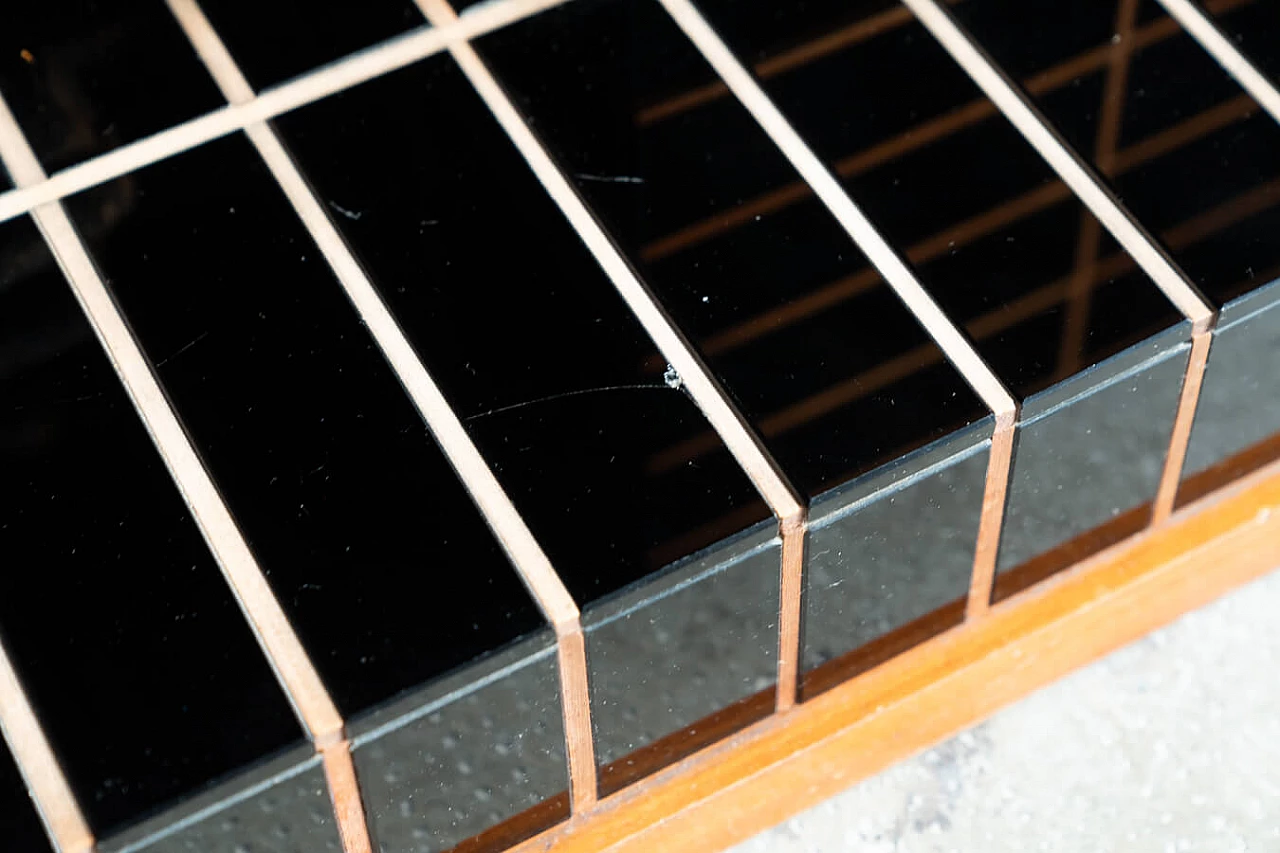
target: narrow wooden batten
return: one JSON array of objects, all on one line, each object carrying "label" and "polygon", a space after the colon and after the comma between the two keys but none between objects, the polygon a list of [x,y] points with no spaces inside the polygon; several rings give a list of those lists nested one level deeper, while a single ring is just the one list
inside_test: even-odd
[{"label": "narrow wooden batten", "polygon": [[1193,335],[1187,370],[1181,390],[1172,430],[1170,444],[1152,510],[1152,525],[1164,524],[1173,512],[1203,381],[1213,335],[1212,330],[1203,330]]}]

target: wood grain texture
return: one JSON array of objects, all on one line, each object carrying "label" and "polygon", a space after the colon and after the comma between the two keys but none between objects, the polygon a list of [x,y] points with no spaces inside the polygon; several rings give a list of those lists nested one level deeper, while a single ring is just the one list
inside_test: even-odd
[{"label": "wood grain texture", "polygon": [[868,672],[782,714],[774,715],[650,778],[601,801],[593,811],[512,848],[520,853],[555,850],[561,853],[718,850],[742,840],[987,717],[1004,706],[1280,565],[1280,463],[1275,463],[1175,514],[1165,526],[1147,531],[992,607],[986,618],[958,626]]}]

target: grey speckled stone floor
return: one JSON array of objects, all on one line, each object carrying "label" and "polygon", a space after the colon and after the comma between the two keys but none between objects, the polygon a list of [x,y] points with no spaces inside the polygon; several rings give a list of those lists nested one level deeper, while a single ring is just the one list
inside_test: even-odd
[{"label": "grey speckled stone floor", "polygon": [[736,847],[731,853],[802,853],[840,851],[863,853],[988,853],[1128,851],[1232,853],[1236,851],[1280,851],[1280,581],[1278,571],[1010,707],[984,723]]}]

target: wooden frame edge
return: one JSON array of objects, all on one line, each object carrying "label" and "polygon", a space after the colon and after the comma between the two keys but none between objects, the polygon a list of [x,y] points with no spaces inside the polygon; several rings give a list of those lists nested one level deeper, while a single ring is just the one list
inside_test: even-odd
[{"label": "wooden frame edge", "polygon": [[512,848],[513,853],[556,850],[560,853],[715,850],[736,843],[989,716],[1006,705],[1280,565],[1280,461],[1176,513],[1163,527],[1147,531],[991,608],[986,619],[965,623],[810,701],[765,720],[639,784],[601,801],[598,808]]}]

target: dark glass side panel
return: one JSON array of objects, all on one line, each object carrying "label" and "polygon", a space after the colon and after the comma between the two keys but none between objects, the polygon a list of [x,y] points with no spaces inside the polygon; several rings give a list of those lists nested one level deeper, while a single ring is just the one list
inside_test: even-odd
[{"label": "dark glass side panel", "polygon": [[321,6],[302,0],[213,0],[201,6],[250,84],[258,91],[426,24],[412,0],[374,0]]},{"label": "dark glass side panel", "polygon": [[966,435],[921,452],[928,459],[907,459],[888,470],[871,475],[872,485],[857,484],[868,494],[831,494],[815,505],[808,530],[802,653],[802,695],[806,699],[962,621],[974,562],[974,553],[989,458],[989,440],[972,447],[973,437]]},{"label": "dark glass side panel", "polygon": [[24,781],[7,749],[0,742],[0,838],[13,853],[54,853],[47,837],[34,804],[29,797]]},{"label": "dark glass side panel", "polygon": [[464,678],[447,679],[401,703],[408,712],[392,707],[353,735],[353,754],[376,848],[385,851],[444,851],[468,841],[467,850],[501,850],[569,817],[567,761],[553,635],[548,631],[483,662]]},{"label": "dark glass side panel", "polygon": [[[714,370],[800,491],[811,497],[981,416],[980,404],[824,207],[811,196],[774,145],[737,101],[720,96],[672,111],[673,97],[715,90],[716,77],[657,3],[583,0],[543,13],[480,39],[476,46],[583,197]],[[651,363],[647,374],[657,379],[664,365]],[[777,213],[769,212],[779,199],[790,200]]]},{"label": "dark glass side panel", "polygon": [[[127,213],[108,236],[90,240],[90,249],[280,601],[341,711],[349,717],[516,639],[543,623],[523,586],[288,203],[245,139],[237,136],[214,142],[126,177]],[[111,184],[69,200],[75,221],[88,220]]]},{"label": "dark glass side panel", "polygon": [[238,786],[221,786],[191,799],[120,836],[96,844],[99,853],[257,853],[341,853],[342,847],[335,823],[333,809],[320,757],[308,743],[258,768]]},{"label": "dark glass side panel", "polygon": [[583,613],[597,760],[602,768],[598,782],[605,795],[771,713],[774,707],[778,640],[780,542],[774,524],[767,524],[669,572],[663,577]]},{"label": "dark glass side panel", "polygon": [[596,601],[767,517],[769,511],[685,392],[664,379],[665,362],[606,277],[452,60],[442,55],[280,118],[280,131],[479,448],[580,605]]},{"label": "dark glass side panel", "polygon": [[1146,527],[1150,517],[1150,505],[1162,474],[1189,355],[1189,344],[1184,342],[1172,349],[1150,344],[1144,346],[1152,358],[1094,388],[1018,425],[997,568],[996,597],[1003,597]]},{"label": "dark glass side panel", "polygon": [[[1119,4],[1105,0],[1048,0],[1035,4],[1009,0],[968,0],[953,7],[954,14],[1006,70],[1021,82],[1041,110],[1075,148],[1112,184],[1122,201],[1164,245],[1193,282],[1219,306],[1274,279],[1280,271],[1280,242],[1273,239],[1280,227],[1280,127],[1152,0],[1144,0],[1136,23],[1118,17]],[[1114,112],[1118,118],[1118,137],[1111,153],[1096,148],[1102,116]],[[1108,75],[1123,66],[1123,84],[1107,95]]]},{"label": "dark glass side panel", "polygon": [[[703,0],[699,4],[739,56],[754,67],[766,91],[886,237],[912,261],[921,282],[952,319],[968,331],[980,353],[1017,396],[1025,397],[1083,370],[1181,319],[1174,308],[1118,247],[1104,253],[1101,225],[904,6],[871,0],[834,4],[746,0]],[[1091,304],[1105,293],[1113,311],[1090,311]]]},{"label": "dark glass side panel", "polygon": [[93,831],[103,837],[262,759],[303,738],[292,711],[138,418],[32,222],[24,218],[0,225],[0,240],[9,261],[0,271],[0,396],[0,446],[5,474],[0,484],[0,635]]},{"label": "dark glass side panel", "polygon": [[38,2],[6,2],[0,10],[0,91],[47,171],[55,171],[165,129],[223,105],[224,101],[177,23],[162,0],[132,0],[123,4],[90,0],[42,0]]},{"label": "dark glass side panel", "polygon": [[1193,500],[1280,456],[1280,305],[1273,303],[1262,310],[1221,327],[1214,332],[1178,496],[1180,504]]}]

